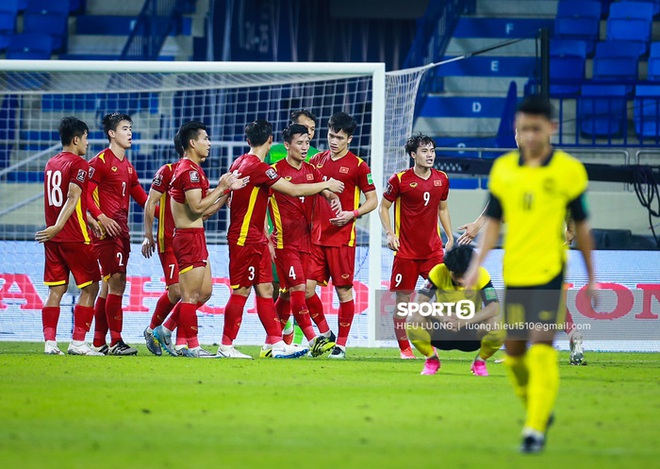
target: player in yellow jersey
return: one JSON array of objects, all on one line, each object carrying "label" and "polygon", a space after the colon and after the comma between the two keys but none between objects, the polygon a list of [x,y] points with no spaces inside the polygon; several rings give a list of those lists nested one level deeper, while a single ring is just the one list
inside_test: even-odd
[{"label": "player in yellow jersey", "polygon": [[[467,244],[453,248],[446,252],[443,263],[437,265],[432,268],[424,285],[415,298],[415,302],[420,305],[420,310],[408,315],[407,324],[407,334],[412,343],[427,359],[421,375],[434,375],[441,366],[436,350],[459,350],[468,352],[479,351],[470,369],[473,374],[479,376],[488,376],[486,362],[503,344],[505,333],[501,324],[499,300],[486,268],[480,267],[477,281],[471,284],[464,283],[464,276],[474,252],[473,248]],[[443,316],[430,314],[431,308],[422,309],[422,305],[430,305],[432,301],[436,305],[442,305],[444,310]],[[455,312],[460,310],[465,313],[463,318],[458,317]],[[447,304],[453,305],[452,314],[447,311]]]},{"label": "player in yellow jersey", "polygon": [[547,428],[552,419],[552,412],[559,385],[558,352],[552,347],[557,324],[563,324],[565,306],[562,287],[567,248],[564,237],[564,222],[568,209],[575,223],[575,236],[588,273],[587,293],[595,300],[595,281],[591,258],[592,240],[587,218],[585,198],[588,182],[585,168],[578,160],[551,145],[550,138],[556,129],[549,100],[532,95],[522,101],[516,112],[516,125],[520,149],[501,156],[494,162],[489,179],[490,196],[486,213],[486,221],[478,255],[474,256],[464,280],[470,285],[478,279],[479,268],[498,239],[503,219],[507,226],[504,242],[503,277],[506,289],[504,315],[507,332],[505,363],[516,392],[525,405],[526,413],[521,449],[522,453],[536,453],[543,450]]}]

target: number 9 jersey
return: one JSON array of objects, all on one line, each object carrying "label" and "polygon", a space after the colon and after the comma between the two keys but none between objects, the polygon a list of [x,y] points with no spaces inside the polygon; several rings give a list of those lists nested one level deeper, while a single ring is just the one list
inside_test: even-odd
[{"label": "number 9 jersey", "polygon": [[50,242],[83,242],[87,244],[91,243],[90,231],[86,222],[87,204],[87,193],[89,165],[84,158],[69,152],[62,152],[50,159],[45,166],[44,183],[44,197],[45,219],[47,226],[55,225],[61,211],[66,202],[70,183],[76,184],[81,188],[82,194],[76,205],[74,213],[68,219],[64,227]]}]

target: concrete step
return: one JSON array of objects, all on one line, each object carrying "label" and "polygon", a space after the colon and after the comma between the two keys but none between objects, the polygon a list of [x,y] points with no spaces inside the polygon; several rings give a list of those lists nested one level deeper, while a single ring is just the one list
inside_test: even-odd
[{"label": "concrete step", "polygon": [[[447,77],[450,76],[477,76],[500,77],[509,77],[530,76],[533,71],[538,65],[538,61],[533,57],[517,57],[495,56],[488,57],[482,56],[477,56],[459,60],[442,65],[438,69],[439,75]],[[446,57],[442,60],[450,59],[450,57]]]},{"label": "concrete step", "polygon": [[557,9],[558,0],[478,0],[476,11],[477,15],[492,17],[523,17],[527,16],[532,17],[555,17]]},{"label": "concrete step", "polygon": [[500,122],[500,118],[423,118],[421,117],[417,119],[415,126],[415,132],[420,132],[434,136],[440,135],[448,137],[456,136],[457,137],[475,137],[492,136],[496,135]]},{"label": "concrete step", "polygon": [[[505,42],[505,40],[501,41],[496,39],[488,38],[452,38],[444,55],[451,56],[458,56],[479,51]],[[524,40],[483,53],[482,56],[519,56],[534,57],[536,53],[536,41],[533,39],[524,39]]]},{"label": "concrete step", "polygon": [[495,96],[501,97],[506,96],[511,81],[515,81],[517,85],[518,95],[522,96],[524,86],[528,77],[465,77],[453,76],[444,78],[444,95],[449,96],[486,96],[490,97]]},{"label": "concrete step", "polygon": [[540,18],[509,18],[475,17],[466,16],[460,18],[453,37],[458,38],[480,37],[481,38],[520,38],[531,37],[537,34],[538,30],[544,28],[553,31],[554,27],[554,19]]},{"label": "concrete step", "polygon": [[[81,35],[78,34],[70,36],[69,41],[68,56],[83,55],[95,55],[116,56],[120,55],[126,42],[127,38],[123,36],[101,35]],[[192,37],[167,37],[160,56],[169,57],[186,57],[190,58],[192,55]]]},{"label": "concrete step", "polygon": [[91,15],[110,15],[133,16],[138,16],[144,5],[144,1],[128,0],[115,0],[111,1],[103,0],[87,0],[85,13]]}]

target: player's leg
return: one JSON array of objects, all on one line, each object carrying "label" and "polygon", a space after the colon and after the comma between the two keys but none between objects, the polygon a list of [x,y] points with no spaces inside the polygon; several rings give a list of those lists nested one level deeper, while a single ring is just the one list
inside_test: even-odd
[{"label": "player's leg", "polygon": [[472,373],[477,376],[488,376],[486,362],[495,352],[501,348],[506,337],[506,333],[501,324],[499,316],[487,319],[483,324],[484,328],[479,330],[477,334],[480,340],[480,348],[470,368]]},{"label": "player's leg", "polygon": [[[167,288],[158,300],[155,307],[150,323],[143,333],[147,349],[153,354],[158,356],[162,355],[162,350],[158,342],[153,335],[153,330],[157,327],[163,324],[169,314],[180,300],[181,296],[179,285],[179,269],[173,249],[170,247],[159,253],[159,257],[163,270],[165,281]],[[178,336],[182,336],[179,332]]]},{"label": "player's leg", "polygon": [[196,358],[209,358],[217,356],[201,348],[198,339],[198,328],[197,309],[209,298],[212,285],[211,266],[207,263],[189,269],[185,269],[180,272],[179,281],[181,292],[181,303],[179,315],[179,329],[183,335],[187,340],[187,348],[182,348],[182,355],[187,357]]},{"label": "player's leg", "polygon": [[126,272],[117,272],[109,276],[108,283],[108,294],[106,300],[106,313],[111,340],[110,347],[108,354],[113,355],[137,355],[137,349],[131,347],[123,341],[121,333],[123,328],[123,311],[122,302],[126,284]]},{"label": "player's leg", "polygon": [[95,303],[93,346],[93,349],[102,353],[107,354],[109,348],[106,342],[106,338],[108,330],[106,311],[106,304],[108,292],[108,286],[105,275],[101,283],[99,293]]},{"label": "player's leg", "polygon": [[587,362],[584,356],[583,343],[583,336],[581,332],[577,330],[570,311],[566,310],[566,326],[565,330],[569,339],[570,356],[569,363],[572,365],[587,365]]},{"label": "player's leg", "polygon": [[323,311],[323,304],[316,291],[317,284],[327,285],[329,276],[324,248],[317,245],[312,245],[310,255],[308,259],[305,275],[307,280],[306,291],[306,302],[310,313],[310,317],[317,327],[320,333],[331,341],[335,342],[335,337],[328,324]]},{"label": "player's leg", "polygon": [[66,292],[69,278],[69,270],[63,257],[61,251],[61,243],[46,242],[44,245],[45,253],[44,278],[44,284],[49,287],[49,293],[42,309],[42,325],[44,337],[44,353],[52,355],[65,355],[57,346],[56,337],[57,324],[59,319],[61,299]]},{"label": "player's leg", "polygon": [[[402,259],[395,255],[390,280],[390,291],[395,292],[396,298],[396,304],[395,311],[398,311],[399,305],[410,302],[411,296],[416,284],[419,273],[420,262],[408,259]],[[395,336],[400,350],[400,357],[403,359],[415,359],[411,346],[406,333],[406,318],[393,313],[393,324]]]},{"label": "player's leg", "polygon": [[338,324],[338,334],[335,347],[329,357],[332,358],[345,358],[345,352],[348,338],[354,317],[355,313],[355,305],[353,289],[353,282],[355,263],[355,248],[346,246],[327,248],[328,252],[328,266],[339,301]]},{"label": "player's leg", "polygon": [[440,368],[441,364],[435,348],[432,343],[433,339],[432,335],[434,328],[432,319],[428,317],[423,316],[417,312],[410,312],[406,319],[406,330],[408,338],[412,344],[426,359],[424,367],[421,374],[426,375],[434,375]]}]

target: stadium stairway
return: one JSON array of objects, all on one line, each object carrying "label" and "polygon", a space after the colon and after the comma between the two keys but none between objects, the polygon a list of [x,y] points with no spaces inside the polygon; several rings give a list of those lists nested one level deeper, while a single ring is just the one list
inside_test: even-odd
[{"label": "stadium stairway", "polygon": [[[435,136],[438,145],[451,147],[474,146],[495,147],[495,139],[505,105],[507,92],[511,81],[516,81],[519,98],[523,94],[524,86],[535,65],[536,44],[534,39],[530,38],[480,55],[441,66],[437,71],[443,82],[442,92],[429,95],[416,124],[416,130]],[[542,0],[478,0],[475,15],[461,17],[446,52],[446,58],[459,56],[490,47],[508,40],[531,37],[540,27],[552,30],[558,1]]]}]

